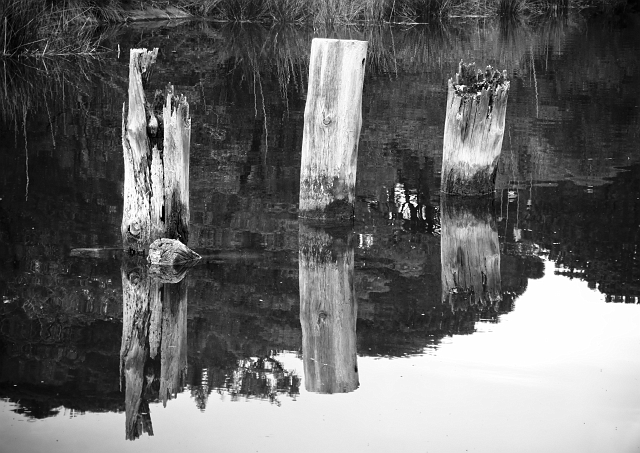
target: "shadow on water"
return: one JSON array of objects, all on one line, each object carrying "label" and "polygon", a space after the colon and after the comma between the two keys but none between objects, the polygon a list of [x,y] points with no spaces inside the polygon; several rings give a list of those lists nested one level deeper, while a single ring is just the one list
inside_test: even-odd
[{"label": "shadow on water", "polygon": [[[569,19],[531,28],[502,23],[465,22],[448,28],[352,27],[325,29],[224,26],[200,22],[164,27],[125,28],[110,37],[106,47],[122,51],[99,60],[83,60],[45,69],[5,64],[0,155],[0,293],[0,396],[19,402],[19,411],[36,418],[52,416],[62,406],[80,412],[125,411],[128,439],[152,430],[147,405],[186,389],[202,411],[211,395],[272,401],[298,396],[302,379],[277,359],[286,350],[303,359],[307,391],[340,392],[355,390],[360,384],[356,356],[400,357],[436,348],[446,336],[473,333],[479,320],[498,321],[532,280],[542,276],[544,258],[555,260],[558,272],[586,280],[613,301],[638,301],[640,277],[634,248],[638,238],[638,102],[640,98],[638,48],[631,31]],[[192,117],[190,245],[206,257],[181,283],[155,283],[143,273],[122,272],[119,253],[94,258],[70,255],[73,248],[118,246],[122,208],[121,111],[126,92],[128,48],[143,46],[161,48],[153,79],[160,86],[170,81],[189,99]],[[315,36],[367,39],[370,43],[364,93],[355,226],[345,237],[305,230],[297,221],[302,126],[310,41]],[[508,69],[512,84],[496,199],[478,207],[458,206],[438,197],[446,83],[461,58]],[[175,355],[161,349],[170,345],[178,346]],[[316,296],[332,291],[335,297],[321,300]],[[120,390],[122,365],[126,396]],[[155,306],[160,293],[168,303]]]}]

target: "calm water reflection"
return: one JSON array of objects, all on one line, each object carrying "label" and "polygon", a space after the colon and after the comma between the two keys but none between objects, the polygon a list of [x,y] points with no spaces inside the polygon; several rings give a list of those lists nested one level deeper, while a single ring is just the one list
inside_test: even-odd
[{"label": "calm water reflection", "polygon": [[[637,451],[640,445],[640,333],[638,241],[640,228],[640,84],[640,28],[631,21],[625,27],[573,18],[534,28],[472,22],[444,28],[355,28],[322,30],[227,27],[201,23],[115,30],[105,45],[122,51],[99,60],[48,62],[48,67],[3,65],[0,179],[0,431],[4,451],[160,451],[211,447],[223,451],[397,451]],[[158,46],[162,51],[151,82],[160,86],[171,80],[190,100],[193,120],[191,170],[192,247],[204,255],[203,263],[169,280],[160,280],[117,250],[122,209],[121,111],[126,89],[128,47]],[[344,232],[297,223],[298,180],[308,53],[312,36],[350,37],[370,40],[358,173],[356,223]],[[495,199],[474,204],[439,198],[439,180],[446,83],[461,58],[507,69],[513,82]],[[90,247],[106,248],[88,255],[73,249]]]}]

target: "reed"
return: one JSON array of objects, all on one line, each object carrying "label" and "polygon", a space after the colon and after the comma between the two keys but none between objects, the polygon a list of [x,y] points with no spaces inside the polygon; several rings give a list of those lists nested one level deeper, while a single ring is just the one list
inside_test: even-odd
[{"label": "reed", "polygon": [[290,23],[307,22],[330,24],[342,24],[358,22],[432,23],[438,20],[465,17],[503,17],[529,21],[542,17],[554,16],[571,11],[588,11],[612,14],[630,10],[632,2],[627,0],[439,0],[236,0],[196,0],[179,5],[196,13],[225,21],[286,22]]},{"label": "reed", "polygon": [[108,0],[100,7],[85,4],[84,0],[64,0],[56,2],[45,2],[38,0],[7,0],[0,4],[0,41],[1,56],[8,57],[31,55],[48,56],[96,54],[101,37],[96,32],[96,25],[101,21],[113,21],[120,17],[114,3]]},{"label": "reed", "polygon": [[[625,14],[633,9],[634,2],[630,0],[172,0],[161,2],[150,0],[139,3],[141,7],[177,6],[199,16],[227,22],[296,23],[332,24],[369,23],[432,23],[453,18],[476,17],[499,17],[515,19],[522,21],[534,21],[548,17],[567,14],[571,11],[616,15]],[[0,3],[0,50],[5,57],[19,55],[26,53],[43,54],[95,53],[97,49],[95,37],[85,31],[91,24],[121,22],[126,19],[126,10],[133,8],[129,0],[5,0]],[[77,34],[77,28],[84,31]]]}]

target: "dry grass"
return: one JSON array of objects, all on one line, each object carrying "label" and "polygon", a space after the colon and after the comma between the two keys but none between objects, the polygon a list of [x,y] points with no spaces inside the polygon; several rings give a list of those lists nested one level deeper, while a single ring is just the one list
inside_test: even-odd
[{"label": "dry grass", "polygon": [[5,0],[0,6],[0,15],[3,19],[0,23],[0,56],[6,57],[25,56],[51,56],[96,54],[101,37],[96,34],[96,26],[100,20],[115,20],[120,17],[115,6],[108,2],[99,7],[87,5],[81,0],[63,0],[53,4],[39,0]]},{"label": "dry grass", "polygon": [[[296,23],[330,24],[373,23],[389,22],[410,24],[440,21],[460,17],[500,17],[527,22],[564,14],[570,11],[587,11],[614,15],[627,12],[631,7],[631,0],[173,0],[161,1],[144,1],[145,6],[153,5],[159,7],[171,5],[188,10],[197,15],[227,22]],[[96,52],[98,39],[89,32],[90,26],[99,22],[119,22],[124,20],[125,0],[3,0],[0,4],[0,55],[7,57],[25,54],[83,54]]]}]

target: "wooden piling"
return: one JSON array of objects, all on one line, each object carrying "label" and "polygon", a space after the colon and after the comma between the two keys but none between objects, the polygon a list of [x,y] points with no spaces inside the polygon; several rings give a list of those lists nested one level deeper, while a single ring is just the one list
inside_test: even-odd
[{"label": "wooden piling", "polygon": [[441,199],[441,246],[442,292],[443,302],[449,303],[454,310],[465,309],[472,305],[492,305],[501,301],[500,251],[497,230],[489,199],[467,200],[444,196]]},{"label": "wooden piling", "polygon": [[132,49],[130,55],[128,101],[128,110],[123,105],[123,125],[122,140],[124,156],[124,204],[121,230],[124,249],[143,251],[156,239],[163,238],[177,239],[186,244],[188,240],[189,222],[189,155],[191,127],[188,104],[184,96],[177,96],[170,84],[164,93],[157,89],[153,100],[149,101],[145,95],[143,80],[148,83],[149,71],[157,56],[157,50]]},{"label": "wooden piling", "polygon": [[368,43],[364,41],[325,39],[312,40],[307,98],[305,109],[301,167],[299,213],[302,218],[333,221],[349,220],[353,219],[358,147],[362,118],[362,92]]},{"label": "wooden piling", "polygon": [[359,385],[357,362],[356,339],[357,302],[354,286],[354,249],[350,232],[335,237],[323,230],[301,224],[299,236],[299,268],[300,314],[305,385],[306,391],[324,393],[344,393],[354,391]]},{"label": "wooden piling", "polygon": [[448,92],[444,133],[441,181],[441,192],[453,195],[480,195],[493,193],[498,160],[502,146],[508,95],[510,83],[506,79],[506,70],[501,73],[488,66],[485,71],[476,72],[474,63],[468,65],[461,62],[455,78],[448,81]]}]

